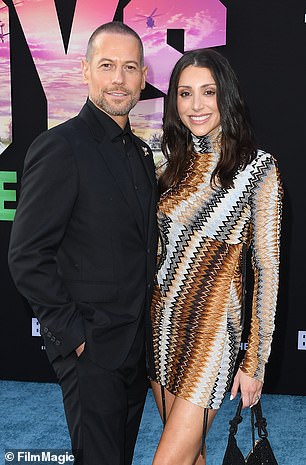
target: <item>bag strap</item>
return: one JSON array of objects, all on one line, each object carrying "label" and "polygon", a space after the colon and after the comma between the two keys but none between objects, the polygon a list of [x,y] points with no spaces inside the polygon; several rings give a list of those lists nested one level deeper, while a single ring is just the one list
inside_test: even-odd
[{"label": "bag strap", "polygon": [[163,385],[160,385],[161,389],[162,408],[162,415],[163,425],[165,428],[166,422],[166,408],[165,393],[165,389]]},{"label": "bag strap", "polygon": [[229,431],[230,435],[235,436],[235,433],[236,435],[238,429],[238,425],[242,422],[243,419],[241,415],[242,405],[242,400],[240,399],[236,412],[236,413],[233,419],[229,421],[230,427]]},{"label": "bag strap", "polygon": [[253,409],[253,406],[251,409],[251,422],[252,438],[252,449],[254,452],[255,444],[255,420],[254,416],[255,416]]},{"label": "bag strap", "polygon": [[258,432],[258,436],[263,439],[268,437],[267,424],[266,418],[262,416],[262,408],[260,400],[251,408],[251,411],[254,419],[254,415],[256,419],[255,427],[257,428]]},{"label": "bag strap", "polygon": [[[263,417],[262,413],[262,409],[260,399],[255,406],[251,407],[251,417],[252,439],[253,450],[255,446],[255,428],[257,428],[258,436],[262,439],[268,437],[267,427],[267,423],[266,418]],[[238,430],[238,426],[242,421],[243,419],[241,415],[242,407],[242,399],[240,399],[235,415],[233,419],[229,421],[230,427],[229,431],[230,435],[235,436]]]},{"label": "bag strap", "polygon": [[204,408],[203,423],[202,435],[201,444],[200,454],[201,454],[204,459],[205,457],[205,443],[207,434],[208,422],[208,408]]}]

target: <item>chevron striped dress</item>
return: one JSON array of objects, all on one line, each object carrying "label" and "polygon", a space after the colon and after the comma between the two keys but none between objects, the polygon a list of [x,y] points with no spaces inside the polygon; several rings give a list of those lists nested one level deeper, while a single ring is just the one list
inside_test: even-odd
[{"label": "chevron striped dress", "polygon": [[258,151],[256,158],[243,170],[237,172],[234,178],[234,188],[212,187],[210,182],[212,173],[220,158],[221,129],[217,128],[211,135],[199,138],[193,135],[194,152],[190,165],[183,180],[176,186],[163,193],[159,203],[158,218],[161,238],[159,265],[151,310],[156,381],[176,396],[183,398],[203,408],[219,408],[230,385],[241,339],[242,278],[241,274],[242,248],[244,243],[251,247],[254,276],[253,302],[250,333],[246,353],[240,368],[248,375],[262,381],[271,346],[278,287],[279,247],[282,190],[278,172],[274,158],[266,152]]}]

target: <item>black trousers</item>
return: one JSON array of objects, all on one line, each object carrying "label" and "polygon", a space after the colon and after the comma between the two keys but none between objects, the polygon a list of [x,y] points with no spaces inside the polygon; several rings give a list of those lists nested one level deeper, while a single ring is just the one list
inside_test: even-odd
[{"label": "black trousers", "polygon": [[73,450],[75,457],[75,465],[131,465],[136,440],[148,386],[146,377],[145,358],[143,347],[143,330],[137,335],[131,351],[122,367],[114,371],[106,370],[91,361],[87,355],[86,348],[79,358],[74,351],[64,360],[61,356],[54,360],[53,366],[62,388],[64,407]]}]

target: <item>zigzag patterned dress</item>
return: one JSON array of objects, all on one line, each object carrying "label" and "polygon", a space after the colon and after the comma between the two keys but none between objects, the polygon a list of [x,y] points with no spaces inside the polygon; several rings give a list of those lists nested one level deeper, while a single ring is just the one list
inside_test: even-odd
[{"label": "zigzag patterned dress", "polygon": [[241,368],[247,375],[263,381],[265,365],[269,356],[274,324],[278,285],[279,247],[282,190],[274,158],[268,153],[258,151],[256,158],[234,177],[234,188],[211,187],[211,174],[218,163],[220,150],[221,131],[218,127],[211,135],[199,138],[193,135],[194,154],[184,179],[176,186],[163,194],[159,203],[158,219],[161,237],[161,249],[157,281],[153,295],[152,312],[153,339],[156,381],[174,394],[204,408],[219,408],[229,387],[240,345],[242,329],[241,324],[242,282],[241,270],[242,248],[244,243],[251,247],[254,276],[253,306],[248,346]]}]

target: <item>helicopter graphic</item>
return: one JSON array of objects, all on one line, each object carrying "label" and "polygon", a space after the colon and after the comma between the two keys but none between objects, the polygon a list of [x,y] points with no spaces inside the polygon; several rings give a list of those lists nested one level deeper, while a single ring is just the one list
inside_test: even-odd
[{"label": "helicopter graphic", "polygon": [[[5,24],[1,19],[0,22],[0,40],[3,44],[5,42],[4,38],[8,35],[9,35],[9,32],[4,32]],[[15,5],[13,6],[24,3],[22,1],[18,2],[14,3],[14,4]],[[9,7],[6,6],[0,8],[0,11]]]},{"label": "helicopter graphic", "polygon": [[155,26],[155,22],[154,18],[155,18],[162,15],[162,13],[158,14],[156,14],[157,8],[155,8],[150,15],[135,14],[140,19],[136,19],[133,21],[138,22],[143,21],[144,19],[146,20],[146,24],[148,28],[152,28]]},{"label": "helicopter graphic", "polygon": [[3,44],[4,42],[4,37],[8,35],[10,34],[8,33],[4,33],[4,31],[5,23],[1,21],[0,22],[0,40]]}]

